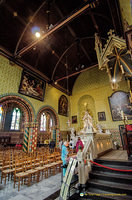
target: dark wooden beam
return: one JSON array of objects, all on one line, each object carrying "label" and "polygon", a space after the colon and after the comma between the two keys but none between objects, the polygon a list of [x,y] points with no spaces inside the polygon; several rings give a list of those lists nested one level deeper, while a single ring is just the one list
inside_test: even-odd
[{"label": "dark wooden beam", "polygon": [[99,32],[99,28],[95,19],[93,12],[92,13],[90,9],[89,13],[91,17],[92,21],[97,32],[98,34]]},{"label": "dark wooden beam", "polygon": [[[83,52],[89,61],[92,62],[91,58],[90,57],[82,44],[81,42],[80,45],[80,46]],[[67,24],[67,29],[68,29],[70,33],[73,37],[75,40],[77,37],[77,36],[74,30],[68,25]],[[58,7],[59,6],[55,5],[55,8],[58,13],[62,19],[63,17],[64,19],[64,16],[62,12]]]},{"label": "dark wooden beam", "polygon": [[26,52],[29,50],[38,43],[42,40],[46,38],[50,35],[54,33],[56,31],[63,27],[74,19],[76,18],[83,13],[89,8],[93,5],[91,4],[86,4],[86,5],[77,11],[73,13],[62,21],[63,22],[57,23],[57,24],[52,27],[54,28],[52,28],[42,35],[39,39],[34,41],[28,45],[24,47],[24,48],[20,50],[16,56],[21,56]]}]

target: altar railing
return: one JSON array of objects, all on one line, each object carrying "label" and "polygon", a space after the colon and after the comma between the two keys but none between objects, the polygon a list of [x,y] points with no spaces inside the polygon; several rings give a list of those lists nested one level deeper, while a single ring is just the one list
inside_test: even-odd
[{"label": "altar railing", "polygon": [[113,148],[112,142],[112,138],[111,134],[101,133],[89,133],[91,134],[86,134],[81,136],[81,140],[82,139],[84,144],[84,148],[82,152],[80,151],[77,153],[78,165],[79,183],[83,185],[85,185],[86,182],[89,178],[89,172],[91,171],[92,163],[90,162],[89,161],[94,159],[104,154]]}]

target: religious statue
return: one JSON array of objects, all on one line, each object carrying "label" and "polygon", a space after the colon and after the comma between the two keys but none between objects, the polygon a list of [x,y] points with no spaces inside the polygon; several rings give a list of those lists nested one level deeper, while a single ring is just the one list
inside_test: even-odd
[{"label": "religious statue", "polygon": [[97,127],[97,131],[100,133],[103,133],[102,126],[101,124],[97,124],[96,127]]},{"label": "religious statue", "polygon": [[75,130],[73,126],[70,130],[71,130],[70,141],[72,139],[74,147],[75,145],[76,147],[77,137],[75,135],[74,131],[75,133]]},{"label": "religious statue", "polygon": [[73,126],[71,129],[71,135],[72,135],[76,136],[74,134],[75,130]]},{"label": "religious statue", "polygon": [[87,110],[86,109],[84,116],[83,117],[83,121],[84,125],[83,126],[83,130],[82,131],[86,133],[92,132],[93,126],[93,120],[91,116],[89,114]]}]

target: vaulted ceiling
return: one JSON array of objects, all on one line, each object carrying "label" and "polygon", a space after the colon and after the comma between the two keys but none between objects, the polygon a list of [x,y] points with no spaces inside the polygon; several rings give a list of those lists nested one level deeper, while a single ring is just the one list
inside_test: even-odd
[{"label": "vaulted ceiling", "polygon": [[[97,59],[95,49],[95,43],[94,34],[98,32],[104,44],[107,38],[107,33],[110,29],[114,29],[116,34],[123,37],[123,32],[118,1],[119,0],[62,0],[26,0],[0,0],[0,22],[1,26],[0,31],[0,49],[12,62],[19,64],[24,68],[30,69],[45,79],[48,83],[53,85],[63,91],[68,92],[71,94],[74,83],[77,77],[81,72],[86,70],[90,67],[97,64]],[[35,26],[40,30],[41,37],[37,40],[33,33]]]}]

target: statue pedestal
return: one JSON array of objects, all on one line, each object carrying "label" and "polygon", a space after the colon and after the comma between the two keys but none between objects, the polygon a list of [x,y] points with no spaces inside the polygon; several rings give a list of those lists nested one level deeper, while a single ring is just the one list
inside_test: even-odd
[{"label": "statue pedestal", "polygon": [[84,134],[88,134],[93,133],[93,128],[91,127],[86,127],[81,130],[80,131],[80,135],[81,133]]},{"label": "statue pedestal", "polygon": [[82,135],[80,135],[80,137],[84,145],[85,145],[86,142],[90,139],[94,140],[94,135],[97,134],[92,132],[90,133],[86,133]]}]

